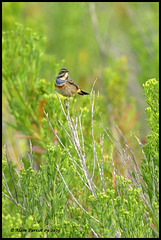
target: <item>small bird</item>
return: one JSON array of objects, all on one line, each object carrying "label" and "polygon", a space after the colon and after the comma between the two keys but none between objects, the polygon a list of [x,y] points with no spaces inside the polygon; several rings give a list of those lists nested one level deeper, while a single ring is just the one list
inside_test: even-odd
[{"label": "small bird", "polygon": [[59,73],[56,78],[55,81],[55,87],[58,93],[59,93],[64,96],[68,98],[69,97],[73,97],[77,92],[80,95],[88,95],[90,94],[86,92],[81,89],[72,79],[69,75],[68,73],[70,72],[65,68],[62,68],[59,72]]}]

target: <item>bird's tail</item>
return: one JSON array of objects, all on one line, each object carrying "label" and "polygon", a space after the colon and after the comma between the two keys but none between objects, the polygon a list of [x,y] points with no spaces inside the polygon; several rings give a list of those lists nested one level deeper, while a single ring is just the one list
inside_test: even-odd
[{"label": "bird's tail", "polygon": [[90,94],[80,89],[78,89],[77,92],[79,95],[88,95]]}]

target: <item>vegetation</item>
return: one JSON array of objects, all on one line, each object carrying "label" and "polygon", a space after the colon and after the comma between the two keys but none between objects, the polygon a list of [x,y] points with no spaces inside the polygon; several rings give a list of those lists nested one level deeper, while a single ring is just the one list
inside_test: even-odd
[{"label": "vegetation", "polygon": [[[3,178],[2,236],[6,238],[39,238],[107,237],[120,237],[124,238],[135,237],[159,237],[159,231],[159,115],[158,46],[158,3],[92,3],[19,3],[3,3],[2,69],[3,79],[3,154],[2,174]],[[55,92],[54,79],[61,67],[67,67],[75,81],[85,90],[90,92],[90,96],[77,96],[64,105],[64,98]],[[136,101],[132,94],[132,90],[127,91],[128,84],[134,88],[138,89],[139,84],[143,85],[145,100],[148,106],[144,108],[146,113],[147,129],[144,121],[139,116],[137,100],[142,100],[141,94]],[[119,34],[122,47],[127,53],[115,56],[112,50],[107,51],[107,41],[110,47],[112,37],[117,45],[115,33]],[[140,70],[132,74],[129,60],[128,47],[124,45],[122,39],[129,42],[129,46],[135,49],[135,61],[134,68],[139,66],[135,63],[139,61]],[[116,12],[121,21],[119,30],[115,21],[113,26],[109,24],[114,15],[107,16],[107,7]],[[138,20],[129,13],[129,8],[137,14]],[[43,16],[36,14],[34,18],[31,11],[43,12]],[[153,30],[153,37],[146,38],[147,32]],[[122,34],[124,28],[128,29],[126,37]],[[110,32],[110,29],[115,26],[117,30]],[[145,14],[141,13],[142,8],[146,8]],[[113,36],[105,36],[109,31]],[[116,46],[116,52],[122,51]],[[101,12],[102,19],[98,19]],[[147,18],[151,24],[147,25]],[[149,126],[150,132],[146,133]],[[22,142],[23,146],[17,143]],[[89,29],[88,34],[85,29]]]}]

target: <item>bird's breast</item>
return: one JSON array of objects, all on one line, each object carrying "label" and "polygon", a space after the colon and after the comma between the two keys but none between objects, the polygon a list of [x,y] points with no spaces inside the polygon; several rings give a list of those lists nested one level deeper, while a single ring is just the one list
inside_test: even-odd
[{"label": "bird's breast", "polygon": [[55,87],[56,85],[59,89],[60,86],[60,88],[64,86],[66,82],[66,81],[56,77],[55,82]]}]

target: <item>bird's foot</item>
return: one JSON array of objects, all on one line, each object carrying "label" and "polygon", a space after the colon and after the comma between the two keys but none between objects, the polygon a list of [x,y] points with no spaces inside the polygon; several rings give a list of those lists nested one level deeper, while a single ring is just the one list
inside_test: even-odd
[{"label": "bird's foot", "polygon": [[68,98],[64,100],[64,104],[65,104],[67,110],[69,110],[70,101],[69,103],[68,99]]}]

